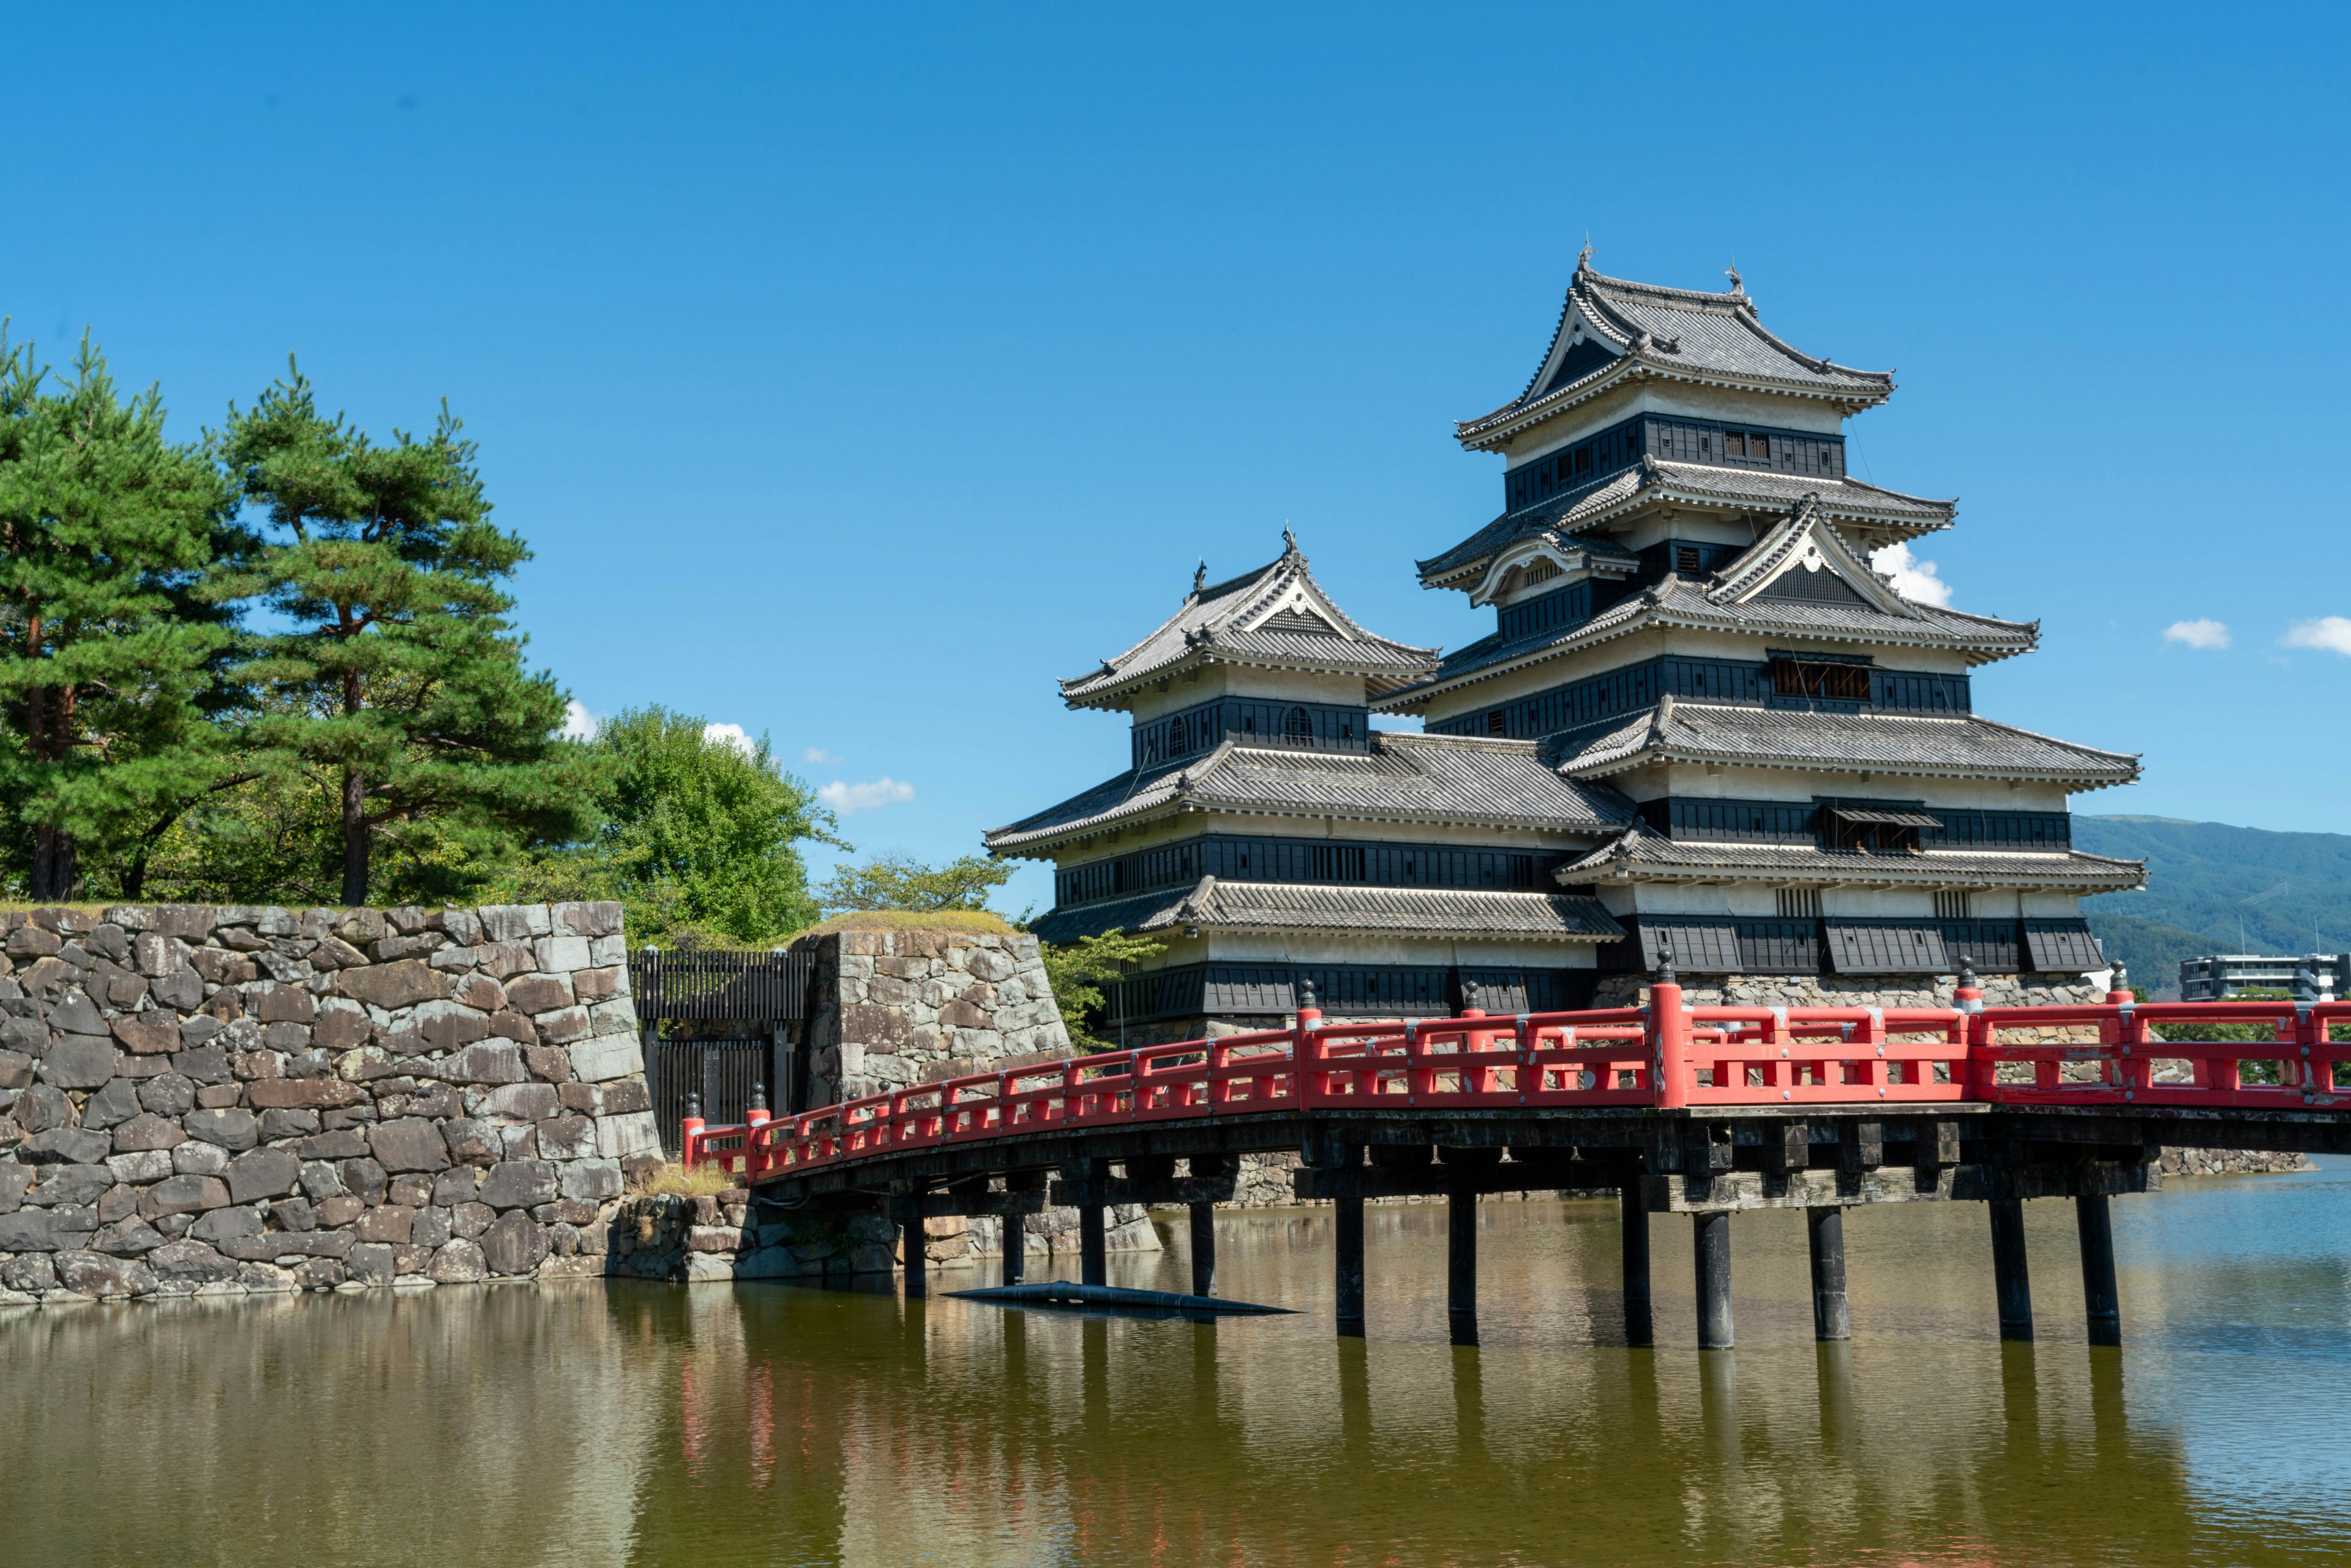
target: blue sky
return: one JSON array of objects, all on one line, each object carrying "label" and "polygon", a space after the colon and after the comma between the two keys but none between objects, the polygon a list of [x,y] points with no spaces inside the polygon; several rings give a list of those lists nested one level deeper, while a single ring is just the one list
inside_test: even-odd
[{"label": "blue sky", "polygon": [[[1608,273],[1709,288],[1734,258],[1770,325],[1810,351],[1899,372],[1900,392],[1849,426],[1864,477],[1962,502],[1958,528],[1920,547],[1959,607],[2043,621],[2044,651],[1979,675],[1979,712],[2147,758],[2147,782],[2076,806],[2344,832],[2351,602],[2336,469],[2346,415],[2346,13],[2264,7],[1322,7],[49,9],[14,16],[0,310],[57,361],[88,325],[127,381],[161,382],[180,432],[214,424],[298,355],[324,397],[371,428],[426,426],[444,395],[479,440],[498,517],[536,547],[518,589],[532,650],[595,713],[655,701],[759,732],[810,781],[884,802],[844,821],[856,845],[942,858],[1122,765],[1123,721],[1061,708],[1052,682],[1128,643],[1176,605],[1199,555],[1220,575],[1271,558],[1287,522],[1343,604],[1386,635],[1457,646],[1487,629],[1458,598],[1419,591],[1410,568],[1498,510],[1499,461],[1458,451],[1448,424],[1514,396],[1543,348],[1579,245]],[[1028,870],[1002,902],[1050,903],[1050,878]]]}]

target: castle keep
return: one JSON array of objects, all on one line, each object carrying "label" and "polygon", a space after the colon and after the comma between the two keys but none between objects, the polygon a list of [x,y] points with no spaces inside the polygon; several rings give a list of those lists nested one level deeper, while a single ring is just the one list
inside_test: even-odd
[{"label": "castle keep", "polygon": [[[1720,294],[1666,288],[1599,276],[1583,259],[1537,372],[1515,401],[1456,428],[1463,447],[1504,457],[1502,513],[1418,568],[1422,582],[1495,610],[1495,632],[1448,655],[1380,638],[1354,623],[1319,589],[1294,541],[1269,566],[1212,586],[1198,578],[1177,612],[1134,647],[1061,685],[1065,702],[1134,715],[1128,768],[1081,796],[987,836],[992,852],[1055,860],[1057,903],[1038,930],[1050,941],[1120,927],[1165,941],[1167,953],[1112,993],[1103,1027],[1134,1041],[1268,1024],[1294,1008],[1306,980],[1335,1018],[1545,1009],[1629,999],[1667,955],[1699,991],[1775,999],[1917,998],[1969,960],[1998,999],[2066,1000],[2104,961],[2078,910],[2081,896],[2138,885],[2142,867],[2072,850],[2069,794],[2133,780],[2137,761],[1977,716],[1970,672],[2034,648],[2038,628],[1906,599],[1871,563],[1876,551],[1951,526],[1956,506],[1864,484],[1846,473],[1843,421],[1889,398],[1893,379],[1805,354],[1767,330],[1737,277]],[[1372,712],[1419,716],[1422,734],[1372,730]]]}]

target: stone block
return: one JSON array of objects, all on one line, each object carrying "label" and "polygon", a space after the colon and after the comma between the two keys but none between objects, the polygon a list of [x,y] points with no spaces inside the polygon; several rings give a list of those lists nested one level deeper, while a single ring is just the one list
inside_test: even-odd
[{"label": "stone block", "polygon": [[262,1023],[310,1023],[316,1016],[316,1005],[313,996],[305,988],[265,980],[246,988],[245,1002],[247,1016]]},{"label": "stone block", "polygon": [[608,1082],[601,1086],[601,1114],[618,1114],[651,1111],[652,1103],[649,1089],[642,1076]]},{"label": "stone block", "polygon": [[537,1141],[538,1151],[543,1157],[557,1160],[572,1160],[595,1155],[596,1136],[592,1119],[580,1115],[551,1115],[537,1123]]},{"label": "stone block", "polygon": [[507,982],[504,988],[507,1006],[519,1012],[535,1016],[570,1007],[576,1002],[572,984],[568,976],[534,973],[517,977]]},{"label": "stone block", "polygon": [[28,1207],[76,1207],[96,1204],[117,1182],[113,1173],[102,1165],[78,1164],[34,1167],[38,1177],[24,1200]]},{"label": "stone block", "polygon": [[305,1160],[343,1160],[365,1157],[369,1152],[365,1134],[354,1127],[323,1132],[302,1141],[295,1152]]},{"label": "stone block", "polygon": [[538,1016],[532,1020],[541,1044],[551,1045],[567,1044],[588,1036],[592,1029],[590,1015],[586,1009],[575,1006]]},{"label": "stone block", "polygon": [[26,1253],[0,1262],[0,1287],[37,1296],[56,1287],[56,1275],[53,1259],[42,1253]]},{"label": "stone block", "polygon": [[59,1249],[61,1239],[69,1236],[77,1246],[81,1235],[79,1231],[67,1232],[59,1224],[56,1211],[49,1209],[22,1209],[0,1216],[0,1253],[52,1252]]},{"label": "stone block", "polygon": [[150,1113],[144,1113],[131,1119],[115,1129],[112,1142],[116,1152],[124,1154],[150,1151],[167,1151],[186,1141],[189,1136],[175,1121]]},{"label": "stone block", "polygon": [[471,1118],[457,1118],[443,1123],[443,1131],[452,1159],[461,1166],[487,1166],[495,1163],[503,1154],[503,1145],[495,1127],[486,1122]]},{"label": "stone block", "polygon": [[305,1195],[315,1201],[342,1195],[345,1189],[337,1168],[326,1160],[306,1158],[301,1166],[300,1185]]},{"label": "stone block", "polygon": [[315,1201],[313,1207],[314,1215],[319,1225],[324,1228],[339,1228],[355,1223],[365,1207],[359,1197],[347,1192]]},{"label": "stone block", "polygon": [[116,1256],[137,1256],[152,1251],[164,1244],[165,1239],[152,1226],[134,1213],[99,1228],[89,1242],[89,1249]]},{"label": "stone block", "polygon": [[549,935],[552,929],[549,908],[545,904],[482,906],[477,912],[484,936],[495,942],[520,942]]},{"label": "stone block", "polygon": [[166,1179],[173,1174],[174,1167],[170,1151],[161,1148],[110,1155],[104,1164],[118,1182],[143,1185]]},{"label": "stone block", "polygon": [[550,1201],[557,1196],[558,1185],[555,1166],[544,1160],[505,1161],[491,1167],[481,1182],[479,1200],[496,1209],[504,1210],[527,1207]]},{"label": "stone block", "polygon": [[34,1082],[35,1059],[25,1052],[0,1049],[0,1091],[22,1090]]},{"label": "stone block", "polygon": [[17,1146],[17,1158],[34,1165],[62,1163],[93,1166],[103,1160],[111,1150],[111,1140],[105,1132],[74,1127],[57,1127],[34,1134]]},{"label": "stone block", "polygon": [[187,1113],[183,1119],[183,1125],[190,1137],[235,1152],[253,1148],[258,1140],[258,1121],[250,1111],[233,1106],[220,1109],[200,1109]]},{"label": "stone block", "polygon": [[347,1267],[340,1260],[326,1259],[313,1259],[296,1264],[290,1271],[298,1290],[328,1291],[336,1289],[348,1280]]},{"label": "stone block", "polygon": [[235,1083],[204,1085],[197,1090],[197,1103],[200,1109],[209,1110],[228,1109],[235,1106],[242,1094],[242,1087]]},{"label": "stone block", "polygon": [[598,1152],[606,1158],[622,1159],[641,1155],[659,1155],[658,1134],[652,1113],[643,1112],[597,1117]]},{"label": "stone block", "polygon": [[34,1172],[32,1168],[15,1162],[0,1162],[0,1213],[12,1213],[19,1207],[33,1181]]},{"label": "stone block", "polygon": [[517,1084],[525,1082],[528,1075],[519,1047],[507,1041],[474,1043],[441,1062],[436,1071],[446,1082],[463,1084]]},{"label": "stone block", "polygon": [[549,1255],[551,1247],[542,1230],[524,1211],[512,1208],[502,1215],[480,1238],[479,1249],[491,1272],[499,1275],[516,1277],[531,1274]]},{"label": "stone block", "polygon": [[590,938],[618,936],[622,931],[622,906],[617,901],[597,901],[590,903],[557,904],[551,907],[551,926],[554,931]]},{"label": "stone block", "polygon": [[183,1011],[196,1008],[204,998],[203,980],[191,966],[183,964],[163,976],[154,978],[151,983],[152,997],[165,1007]]},{"label": "stone block", "polygon": [[541,1082],[516,1082],[494,1089],[481,1098],[477,1112],[481,1116],[537,1122],[555,1115],[559,1107],[559,1097],[555,1085]]},{"label": "stone block", "polygon": [[88,1250],[60,1251],[55,1260],[61,1287],[97,1300],[118,1300],[152,1292],[158,1284],[153,1271],[145,1263]]},{"label": "stone block", "polygon": [[454,1222],[451,1208],[435,1207],[415,1209],[410,1237],[411,1244],[430,1252],[443,1246],[454,1237]]},{"label": "stone block", "polygon": [[258,1080],[250,1083],[246,1092],[245,1100],[256,1109],[334,1109],[360,1103],[368,1097],[360,1087],[339,1078],[283,1078]]},{"label": "stone block", "polygon": [[318,1048],[332,1051],[344,1051],[364,1046],[373,1033],[373,1026],[367,1013],[359,1004],[341,998],[329,998],[322,1001],[313,1027],[312,1041]]},{"label": "stone block", "polygon": [[626,997],[628,993],[627,971],[623,966],[612,966],[580,970],[570,977],[574,995],[583,1003],[592,1003]]},{"label": "stone block", "polygon": [[384,1166],[372,1157],[344,1160],[339,1167],[339,1174],[347,1190],[367,1205],[381,1204],[389,1189],[388,1177]]},{"label": "stone block", "polygon": [[502,982],[514,976],[531,971],[535,967],[534,954],[528,942],[517,943],[491,943],[476,949],[476,961],[481,971]]},{"label": "stone block", "polygon": [[726,1227],[694,1226],[687,1230],[686,1245],[689,1251],[709,1253],[734,1253],[743,1246],[743,1234],[738,1228]]},{"label": "stone block", "polygon": [[460,1237],[444,1244],[435,1252],[427,1270],[428,1277],[440,1283],[465,1283],[480,1281],[487,1273],[487,1265],[482,1249],[474,1240]]},{"label": "stone block", "polygon": [[390,1244],[405,1244],[410,1240],[415,1208],[386,1205],[365,1210],[357,1221],[356,1233],[361,1241]]},{"label": "stone block", "polygon": [[50,1044],[41,1059],[37,1075],[45,1082],[60,1090],[87,1090],[100,1087],[115,1075],[115,1049],[108,1038],[84,1035],[63,1035]]},{"label": "stone block", "polygon": [[79,1125],[93,1130],[109,1130],[130,1121],[140,1114],[136,1095],[136,1085],[129,1080],[116,1078],[89,1096],[78,1119]]},{"label": "stone block", "polygon": [[589,940],[579,936],[543,936],[533,942],[534,961],[538,971],[549,974],[566,974],[592,966]]},{"label": "stone block", "polygon": [[230,1155],[229,1151],[214,1145],[192,1141],[175,1146],[171,1152],[173,1171],[182,1175],[219,1176],[225,1174]]},{"label": "stone block", "polygon": [[137,1090],[137,1097],[142,1109],[159,1117],[176,1118],[183,1116],[194,1106],[195,1085],[186,1076],[176,1071],[169,1071],[141,1082]]},{"label": "stone block", "polygon": [[26,924],[11,932],[4,948],[10,958],[25,958],[54,956],[62,948],[63,941],[57,934],[36,925]]},{"label": "stone block", "polygon": [[564,1199],[584,1202],[603,1202],[619,1197],[624,1188],[619,1160],[603,1157],[576,1159],[561,1167],[559,1189]]},{"label": "stone block", "polygon": [[450,1165],[449,1149],[439,1129],[432,1122],[411,1117],[379,1124],[368,1133],[372,1154],[387,1172],[438,1172]]},{"label": "stone block", "polygon": [[146,1189],[140,1199],[140,1213],[151,1220],[166,1214],[192,1213],[225,1207],[232,1202],[227,1184],[217,1176],[183,1174],[174,1176]]},{"label": "stone block", "polygon": [[350,1232],[319,1230],[304,1233],[266,1232],[256,1235],[225,1239],[217,1244],[225,1255],[242,1261],[272,1261],[291,1257],[345,1259],[355,1241]]},{"label": "stone block", "polygon": [[[506,992],[496,979],[486,975],[469,973],[460,977],[456,983],[455,1002],[486,1016],[506,1009],[507,1003]],[[470,967],[471,956],[468,951],[466,963]]]},{"label": "stone block", "polygon": [[308,1025],[281,1022],[262,1025],[262,1044],[272,1051],[290,1054],[309,1051],[312,1046],[312,1032]]},{"label": "stone block", "polygon": [[490,1036],[487,1014],[455,1000],[432,1000],[418,1005],[412,1015],[409,1032],[418,1035],[431,1051],[438,1052],[458,1051]]},{"label": "stone block", "polygon": [[320,1113],[308,1109],[268,1109],[260,1117],[260,1138],[265,1143],[276,1143],[318,1133],[320,1128]]},{"label": "stone block", "polygon": [[475,1201],[478,1195],[478,1182],[475,1171],[469,1166],[461,1165],[441,1174],[435,1180],[431,1196],[433,1205],[445,1208],[453,1208],[461,1204]]},{"label": "stone block", "polygon": [[164,1243],[146,1255],[145,1261],[160,1280],[203,1283],[225,1283],[237,1278],[238,1265],[202,1240],[184,1238]]},{"label": "stone block", "polygon": [[[199,1085],[214,1084],[230,1082],[233,1076],[225,1048],[217,1043],[207,1043],[183,1050],[172,1058],[172,1070]],[[185,1031],[183,1027],[183,1039],[185,1044]]]},{"label": "stone block", "polygon": [[447,975],[431,969],[423,960],[411,958],[392,963],[338,971],[335,983],[344,996],[386,1010],[397,1010],[426,1000],[446,998],[455,987]]},{"label": "stone block", "polygon": [[319,1228],[314,1207],[308,1199],[295,1196],[268,1205],[268,1228],[283,1231],[300,1232]]},{"label": "stone block", "polygon": [[350,1280],[371,1287],[389,1287],[395,1276],[395,1248],[387,1242],[369,1240],[354,1244],[346,1258],[345,1265]]},{"label": "stone block", "polygon": [[141,1055],[169,1054],[181,1048],[179,1020],[174,1017],[152,1013],[140,1018],[115,1019],[111,1026],[112,1036],[125,1051]]},{"label": "stone block", "polygon": [[633,1038],[641,1034],[641,1025],[632,1001],[625,997],[598,1003],[590,1009],[590,1033],[599,1036],[626,1034]]},{"label": "stone block", "polygon": [[232,1201],[240,1205],[285,1196],[298,1189],[301,1165],[293,1153],[280,1147],[260,1147],[239,1155],[230,1162],[226,1177]]},{"label": "stone block", "polygon": [[431,1196],[438,1178],[418,1175],[406,1175],[392,1178],[389,1184],[385,1202],[413,1208],[423,1207],[431,1201]]},{"label": "stone block", "polygon": [[243,1237],[263,1234],[263,1222],[256,1209],[242,1207],[223,1207],[200,1214],[187,1234],[197,1240],[214,1243]]},{"label": "stone block", "polygon": [[569,1051],[572,1075],[582,1082],[602,1082],[620,1078],[642,1076],[643,1070],[643,1050],[638,1037],[632,1033],[602,1035],[575,1042]]}]

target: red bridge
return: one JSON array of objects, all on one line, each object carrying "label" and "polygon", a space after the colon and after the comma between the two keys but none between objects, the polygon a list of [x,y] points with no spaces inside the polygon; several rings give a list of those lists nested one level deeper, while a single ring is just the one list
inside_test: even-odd
[{"label": "red bridge", "polygon": [[[2092,1343],[2120,1343],[2107,1197],[2145,1190],[2164,1144],[2314,1152],[2351,1150],[2350,1002],[2136,1003],[2123,991],[2096,1005],[1987,1009],[1967,974],[1950,1009],[1688,1007],[1666,970],[1646,1008],[1408,1022],[1326,1023],[1310,1004],[1291,1029],[1107,1052],[931,1083],[737,1127],[684,1123],[685,1163],[720,1165],[747,1182],[757,1205],[884,1211],[904,1228],[907,1290],[925,1290],[921,1220],[937,1215],[1026,1215],[1051,1204],[1079,1208],[1083,1281],[1104,1281],[1104,1207],[1120,1203],[1190,1206],[1195,1293],[1215,1289],[1214,1205],[1231,1197],[1241,1155],[1297,1152],[1297,1196],[1335,1202],[1339,1333],[1364,1333],[1363,1200],[1414,1194],[1451,1199],[1451,1317],[1456,1342],[1476,1343],[1475,1197],[1496,1191],[1614,1192],[1622,1206],[1627,1343],[1649,1343],[1648,1214],[1693,1214],[1701,1347],[1730,1345],[1729,1216],[1741,1208],[1802,1207],[1809,1216],[1817,1334],[1837,1340],[1848,1333],[1841,1215],[1861,1202],[1980,1200],[1989,1203],[2002,1337],[2032,1336],[2021,1203],[2035,1197],[2075,1199]],[[2251,1041],[2196,1039],[2211,1024],[2255,1025]],[[1005,1282],[1021,1277],[1018,1247],[1005,1250]]]}]

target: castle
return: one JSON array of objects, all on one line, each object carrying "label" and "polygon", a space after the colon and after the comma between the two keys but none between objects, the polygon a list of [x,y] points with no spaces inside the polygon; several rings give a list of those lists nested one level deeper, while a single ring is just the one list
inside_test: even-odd
[{"label": "castle", "polygon": [[[1508,1013],[1628,1002],[1668,954],[1697,1000],[1924,1000],[1968,961],[1997,1000],[2089,999],[2103,957],[2079,911],[2082,896],[2140,885],[2143,867],[2071,848],[2069,795],[2135,779],[2138,759],[2011,727],[1973,713],[1971,669],[2033,649],[2039,627],[1921,603],[1872,568],[1876,552],[1951,526],[1956,505],[1877,487],[1847,473],[1843,422],[1891,396],[1893,378],[1807,355],[1767,330],[1735,273],[1727,292],[1683,291],[1600,276],[1585,254],[1535,376],[1511,402],[1456,427],[1463,448],[1503,456],[1504,508],[1494,520],[1418,566],[1421,581],[1495,611],[1494,633],[1448,654],[1385,639],[1355,623],[1318,585],[1293,538],[1270,565],[1212,585],[1198,574],[1177,612],[1134,646],[1061,685],[1066,704],[1133,715],[1128,767],[1088,791],[987,836],[992,852],[1053,860],[1057,899],[1036,930],[1050,942],[1119,928],[1164,943],[1164,953],[1111,988],[1099,1030],[1132,1044],[1270,1026],[1297,1008],[1306,982],[1332,1018],[1445,1016],[1465,1006]],[[1373,713],[1419,716],[1421,733],[1372,728]]]}]

